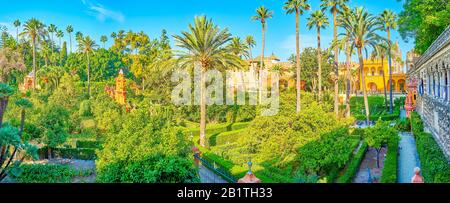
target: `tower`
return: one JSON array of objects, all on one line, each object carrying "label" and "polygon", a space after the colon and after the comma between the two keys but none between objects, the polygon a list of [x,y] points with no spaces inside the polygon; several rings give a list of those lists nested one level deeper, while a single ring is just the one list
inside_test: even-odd
[{"label": "tower", "polygon": [[116,79],[115,99],[116,102],[122,105],[125,105],[126,103],[126,80],[124,76],[123,71],[124,70],[120,69],[118,77]]}]

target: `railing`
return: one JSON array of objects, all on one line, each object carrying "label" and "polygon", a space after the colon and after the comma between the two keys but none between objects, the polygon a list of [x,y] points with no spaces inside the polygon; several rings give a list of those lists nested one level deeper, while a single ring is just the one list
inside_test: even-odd
[{"label": "railing", "polygon": [[198,154],[194,154],[194,158],[200,161],[202,165],[211,170],[216,174],[220,176],[230,183],[236,183],[237,181],[237,179],[231,174],[225,170],[220,167],[216,167],[218,166],[214,163],[209,162],[208,160],[204,159]]}]

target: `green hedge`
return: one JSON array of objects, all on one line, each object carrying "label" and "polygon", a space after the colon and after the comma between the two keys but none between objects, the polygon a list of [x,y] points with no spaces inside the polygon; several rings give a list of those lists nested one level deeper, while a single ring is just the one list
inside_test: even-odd
[{"label": "green hedge", "polygon": [[351,183],[358,170],[361,163],[364,158],[368,147],[367,143],[364,142],[361,146],[359,150],[352,159],[347,168],[344,174],[340,177],[337,180],[338,183]]},{"label": "green hedge", "polygon": [[233,123],[231,127],[231,131],[233,131],[243,129],[247,127],[249,127],[247,126],[251,123],[249,122],[242,122],[240,123]]},{"label": "green hedge", "polygon": [[381,183],[396,183],[397,181],[397,176],[398,156],[398,151],[399,137],[397,136],[389,139],[388,144],[388,149],[386,157],[384,163],[384,167],[382,171],[381,179]]},{"label": "green hedge", "polygon": [[71,168],[67,165],[45,164],[23,164],[20,166],[21,172],[17,176],[13,176],[14,181],[21,183],[70,183],[74,177],[78,176],[79,177],[86,177],[95,172],[91,170],[76,170]]},{"label": "green hedge", "polygon": [[[207,135],[211,135],[228,131],[231,129],[232,124],[226,123],[222,124],[219,124],[207,125],[206,132]],[[200,131],[198,127],[194,128],[190,128],[189,131],[195,136],[200,134]]]},{"label": "green hedge", "polygon": [[[81,148],[52,148],[52,154],[53,158],[64,158],[71,159],[90,160],[94,160],[96,159],[96,155],[95,150],[97,149]],[[39,153],[40,157],[45,158],[47,158],[48,147],[44,147],[39,149]]]},{"label": "green hedge", "polygon": [[222,145],[231,143],[236,142],[241,135],[245,130],[246,129],[241,129],[239,130],[231,131],[218,134],[216,137],[215,142],[216,145]]},{"label": "green hedge", "polygon": [[416,143],[417,149],[419,155],[421,166],[422,174],[426,182],[431,183],[450,183],[450,166],[447,159],[431,134],[423,132],[423,124],[418,114],[414,112],[412,115],[412,124],[414,135],[416,139]]},{"label": "green hedge", "polygon": [[101,147],[102,143],[100,141],[90,140],[77,140],[76,143],[76,148],[86,148],[97,149]]}]

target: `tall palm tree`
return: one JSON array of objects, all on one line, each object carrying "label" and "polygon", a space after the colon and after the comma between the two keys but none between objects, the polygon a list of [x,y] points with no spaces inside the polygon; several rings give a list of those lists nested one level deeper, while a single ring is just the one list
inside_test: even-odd
[{"label": "tall palm tree", "polygon": [[349,33],[350,41],[353,47],[357,49],[360,67],[359,68],[364,98],[365,111],[366,115],[366,120],[368,124],[370,120],[370,116],[368,100],[365,82],[363,50],[367,50],[367,48],[372,47],[374,50],[378,44],[387,41],[376,33],[381,30],[382,30],[382,26],[379,22],[376,17],[370,14],[362,7],[359,7],[354,9],[351,15],[347,18],[343,19],[342,23],[342,27]]},{"label": "tall palm tree", "polygon": [[[344,114],[346,118],[350,117],[350,95],[352,91],[352,87],[353,89],[355,87],[352,81],[351,58],[354,53],[354,49],[352,47],[350,43],[350,33],[346,32],[339,34],[339,36],[343,36],[339,39],[333,40],[334,45],[331,47],[336,50],[336,46],[341,50],[343,50],[345,54],[346,58],[345,67],[345,76],[346,100],[345,98],[346,104],[346,108]],[[351,10],[347,7],[343,7],[343,9],[339,10],[338,22],[339,26],[342,26],[342,21],[345,19],[349,18],[351,14]]]},{"label": "tall palm tree", "polygon": [[201,68],[201,83],[200,87],[201,91],[200,104],[200,145],[205,147],[207,143],[205,131],[206,127],[206,96],[205,71],[212,68],[239,67],[241,60],[235,55],[229,52],[225,46],[231,39],[231,35],[227,29],[222,30],[214,24],[212,20],[208,20],[205,15],[194,18],[194,24],[189,24],[189,31],[185,31],[178,35],[173,36],[178,46],[184,50],[178,53],[180,66],[185,67],[192,66],[192,64],[199,64]]},{"label": "tall palm tree", "polygon": [[87,73],[88,87],[88,91],[89,99],[91,95],[90,84],[90,54],[93,53],[98,46],[95,42],[96,41],[92,40],[89,36],[85,36],[87,37],[83,37],[79,40],[78,41],[78,50],[86,56],[87,64]]},{"label": "tall palm tree", "polygon": [[36,47],[37,43],[41,41],[47,34],[47,32],[43,23],[38,20],[34,18],[32,18],[26,22],[24,26],[24,31],[19,35],[28,37],[31,41],[33,53],[33,74],[35,79],[33,81],[33,88],[36,88],[36,83],[37,77],[36,72]]},{"label": "tall palm tree", "polygon": [[387,37],[389,44],[388,50],[389,64],[389,75],[390,105],[390,112],[392,115],[393,111],[393,95],[392,72],[392,67],[391,44],[392,46],[391,37],[391,29],[396,29],[397,27],[397,17],[395,13],[393,11],[386,9],[380,15],[378,19],[383,25],[384,30],[387,32]]},{"label": "tall palm tree", "polygon": [[315,27],[317,30],[317,41],[318,45],[317,48],[318,68],[318,96],[320,102],[322,99],[322,67],[322,62],[321,37],[320,33],[321,29],[325,29],[329,24],[328,18],[327,17],[324,13],[319,10],[318,10],[314,12],[313,12],[309,18],[308,16],[308,21],[307,25],[308,29],[311,29]]},{"label": "tall palm tree", "polygon": [[[264,69],[264,61],[265,41],[266,21],[266,20],[272,18],[273,16],[273,12],[263,6],[260,7],[256,9],[256,15],[252,17],[252,20],[255,21],[260,21],[262,26],[262,48],[260,62],[260,68],[259,72],[260,72]],[[260,73],[258,75],[259,81],[259,85],[261,89],[262,83],[262,82],[260,78],[259,77]],[[259,93],[259,100],[261,100],[262,96],[262,90],[260,90]]]},{"label": "tall palm tree", "polygon": [[105,43],[106,43],[108,39],[106,35],[102,35],[100,38],[100,40],[103,44],[103,48],[105,48]]},{"label": "tall palm tree", "polygon": [[71,34],[74,30],[72,26],[70,25],[68,25],[66,29],[66,31],[69,35],[70,49],[70,53],[72,53],[72,36]]},{"label": "tall palm tree", "polygon": [[290,14],[295,13],[296,23],[296,90],[297,88],[296,109],[296,110],[298,114],[301,110],[301,93],[300,95],[301,87],[301,72],[300,51],[300,44],[299,23],[299,19],[300,15],[303,15],[306,10],[310,10],[310,6],[307,2],[307,0],[288,0],[284,6],[285,11],[286,9],[287,14]]},{"label": "tall palm tree", "polygon": [[15,26],[16,30],[16,41],[19,42],[19,28],[21,25],[20,19],[19,21],[18,19],[14,21],[13,24]]},{"label": "tall palm tree", "polygon": [[52,56],[53,54],[53,48],[54,50],[53,44],[54,40],[53,37],[53,33],[57,32],[57,28],[54,24],[50,24],[48,27],[48,31],[50,34],[51,39],[50,46]]},{"label": "tall palm tree", "polygon": [[[56,33],[57,38],[58,36],[59,42],[59,48],[62,49],[62,37],[64,37],[64,32],[62,30],[58,30]],[[62,67],[62,58],[60,54],[60,64]]]},{"label": "tall palm tree", "polygon": [[254,39],[252,35],[248,35],[245,39],[245,42],[248,49],[249,57],[250,61],[253,61],[252,48],[256,45],[256,41]]},{"label": "tall palm tree", "polygon": [[387,111],[389,109],[388,105],[387,96],[387,91],[385,78],[384,67],[384,59],[385,59],[387,54],[388,54],[389,45],[386,43],[381,43],[377,45],[370,56],[372,60],[377,60],[377,59],[381,60],[381,64],[382,72],[381,72],[383,80],[383,85],[385,100],[385,105]]},{"label": "tall palm tree", "polygon": [[[321,0],[322,4],[321,5],[322,11],[329,9],[333,16],[333,40],[337,40],[337,31],[338,23],[337,16],[338,10],[345,9],[347,9],[346,3],[350,0]],[[339,68],[338,49],[339,48],[335,47],[334,52],[334,61],[336,80],[334,80],[334,108],[335,114],[338,118],[339,114],[339,86],[338,82],[339,74]]]}]

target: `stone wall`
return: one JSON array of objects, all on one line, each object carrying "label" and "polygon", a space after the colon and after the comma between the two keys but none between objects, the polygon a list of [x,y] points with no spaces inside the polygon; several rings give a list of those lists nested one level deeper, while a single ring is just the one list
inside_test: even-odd
[{"label": "stone wall", "polygon": [[432,133],[435,139],[442,149],[449,160],[450,160],[450,25],[421,57],[414,63],[413,68],[408,71],[408,80],[417,81],[418,86],[417,105],[416,110],[421,116],[426,128]]}]

